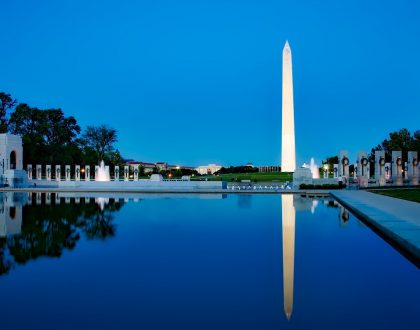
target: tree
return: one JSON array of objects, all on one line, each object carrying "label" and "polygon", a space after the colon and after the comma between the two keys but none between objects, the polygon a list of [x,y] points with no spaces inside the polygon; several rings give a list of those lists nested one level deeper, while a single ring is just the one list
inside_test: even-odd
[{"label": "tree", "polygon": [[7,116],[7,111],[11,109],[16,105],[17,101],[10,96],[12,95],[1,92],[0,93],[0,133],[6,133],[8,129]]},{"label": "tree", "polygon": [[[373,151],[378,150],[385,150],[385,155],[386,161],[390,162],[392,157],[391,155],[392,151],[402,151],[403,161],[407,161],[407,151],[416,151],[420,153],[420,131],[415,131],[413,137],[411,134],[405,127],[397,131],[389,133],[389,139],[382,140],[382,143],[376,146]],[[372,153],[374,157],[374,152],[372,152]]]},{"label": "tree", "polygon": [[13,134],[17,134],[22,136],[24,151],[24,159],[25,163],[52,164],[68,164],[80,159],[80,150],[76,143],[75,137],[80,133],[80,129],[74,117],[65,117],[62,109],[54,109],[42,110],[28,106],[27,104],[19,104],[11,115],[9,123],[9,131]]},{"label": "tree", "polygon": [[114,143],[117,142],[117,132],[116,130],[105,125],[94,127],[96,126],[88,126],[85,131],[83,135],[81,140],[83,147],[89,149],[93,150],[96,154],[98,163],[106,157],[109,157],[111,153],[113,153],[115,149],[114,147]]}]

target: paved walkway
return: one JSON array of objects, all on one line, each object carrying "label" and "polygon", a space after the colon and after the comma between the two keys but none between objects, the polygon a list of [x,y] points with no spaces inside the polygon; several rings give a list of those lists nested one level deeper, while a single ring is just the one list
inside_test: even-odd
[{"label": "paved walkway", "polygon": [[420,203],[408,201],[359,190],[360,191],[332,191],[331,193],[337,200],[356,214],[368,222],[416,259],[416,264],[420,265]]}]

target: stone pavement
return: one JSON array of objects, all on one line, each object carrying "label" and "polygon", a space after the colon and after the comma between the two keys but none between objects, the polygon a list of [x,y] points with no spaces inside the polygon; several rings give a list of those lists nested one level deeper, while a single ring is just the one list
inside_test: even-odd
[{"label": "stone pavement", "polygon": [[342,190],[338,191],[331,191],[331,195],[336,198],[339,202],[369,223],[415,259],[415,264],[420,265],[420,203],[413,202],[385,196],[361,190],[353,191]]}]

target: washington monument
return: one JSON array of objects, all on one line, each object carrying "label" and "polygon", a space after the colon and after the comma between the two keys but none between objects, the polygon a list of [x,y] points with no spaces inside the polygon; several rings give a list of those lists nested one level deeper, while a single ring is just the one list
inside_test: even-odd
[{"label": "washington monument", "polygon": [[291,50],[288,41],[286,41],[283,51],[282,81],[282,138],[281,161],[281,172],[294,172],[296,167],[295,146],[294,112],[293,89],[292,64],[292,59]]}]

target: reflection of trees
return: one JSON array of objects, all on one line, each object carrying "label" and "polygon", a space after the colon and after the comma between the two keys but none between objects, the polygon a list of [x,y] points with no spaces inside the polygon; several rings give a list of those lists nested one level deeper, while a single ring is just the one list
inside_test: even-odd
[{"label": "reflection of trees", "polygon": [[104,239],[115,236],[116,231],[116,227],[113,221],[113,212],[118,211],[124,204],[111,201],[102,211],[97,204],[93,203],[49,205],[35,206],[37,205],[28,205],[23,208],[23,220],[22,229],[20,234],[4,238],[0,238],[0,275],[6,273],[16,264],[23,264],[30,260],[43,256],[56,257],[60,257],[65,249],[73,249],[80,237],[80,233],[84,233],[88,239]]}]

